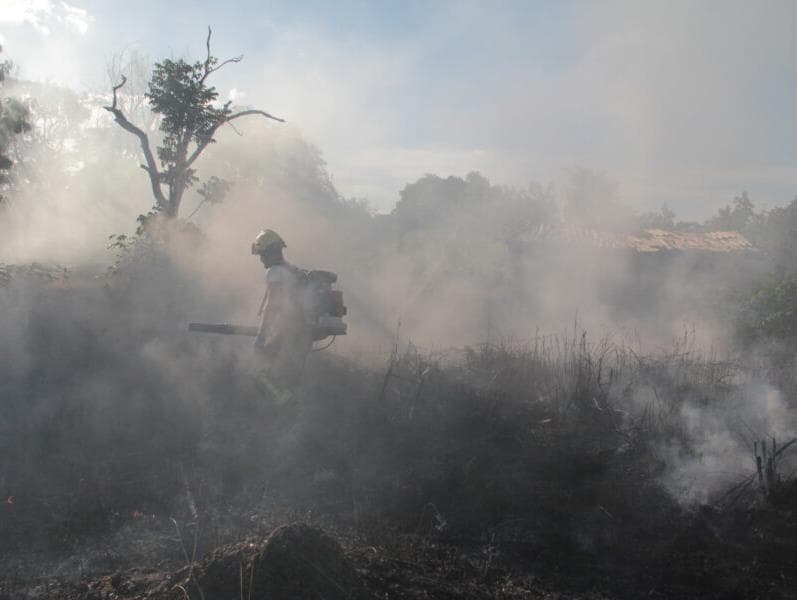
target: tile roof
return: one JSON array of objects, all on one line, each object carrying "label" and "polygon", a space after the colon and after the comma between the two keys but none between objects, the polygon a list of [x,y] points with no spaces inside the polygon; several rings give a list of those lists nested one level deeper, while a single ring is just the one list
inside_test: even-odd
[{"label": "tile roof", "polygon": [[735,231],[690,232],[672,231],[657,229],[646,229],[632,234],[619,232],[605,231],[574,225],[542,225],[533,233],[528,241],[532,243],[562,243],[585,246],[596,248],[630,250],[642,253],[652,253],[662,251],[694,251],[725,253],[754,250],[754,246],[740,233]]}]

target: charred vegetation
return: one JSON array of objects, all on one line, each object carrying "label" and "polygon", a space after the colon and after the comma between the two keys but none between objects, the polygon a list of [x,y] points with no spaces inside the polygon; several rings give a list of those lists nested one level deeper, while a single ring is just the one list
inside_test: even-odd
[{"label": "charred vegetation", "polygon": [[[741,408],[751,395],[774,393],[759,386],[765,375],[746,363],[708,357],[690,345],[689,334],[668,352],[644,355],[620,340],[594,339],[577,325],[568,333],[538,336],[527,343],[485,344],[458,351],[430,352],[399,341],[380,367],[366,367],[342,355],[313,355],[297,394],[286,404],[262,385],[254,356],[227,340],[191,338],[175,319],[196,295],[188,280],[176,286],[176,272],[161,256],[144,269],[120,268],[99,284],[72,279],[63,270],[12,276],[2,289],[5,315],[15,317],[25,365],[3,364],[2,473],[7,496],[1,520],[4,593],[13,599],[27,593],[72,598],[114,597],[219,598],[235,593],[314,594],[278,591],[283,585],[321,585],[326,594],[381,596],[541,597],[555,588],[579,598],[601,593],[606,597],[726,597],[731,593],[787,598],[794,581],[787,557],[793,552],[794,481],[789,474],[787,439],[767,440],[761,475],[755,470],[761,422],[739,435],[752,445],[707,447],[705,437],[746,418]],[[289,558],[263,562],[284,524],[293,522],[294,551],[330,575],[326,584],[301,574],[302,562]],[[729,474],[698,467],[719,452],[748,452]],[[152,282],[158,264],[169,280],[169,301],[144,289],[139,276]],[[694,410],[711,417],[710,423],[695,423]]]}]

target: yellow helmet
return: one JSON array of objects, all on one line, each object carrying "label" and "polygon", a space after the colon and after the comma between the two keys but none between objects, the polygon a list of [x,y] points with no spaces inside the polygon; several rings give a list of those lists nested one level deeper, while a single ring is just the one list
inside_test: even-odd
[{"label": "yellow helmet", "polygon": [[282,248],[286,247],[284,240],[275,231],[268,229],[259,232],[251,246],[251,251],[253,255],[259,255],[276,248]]}]

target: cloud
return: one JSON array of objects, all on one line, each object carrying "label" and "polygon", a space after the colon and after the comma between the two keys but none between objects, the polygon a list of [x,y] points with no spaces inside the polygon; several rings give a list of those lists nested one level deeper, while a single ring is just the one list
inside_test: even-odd
[{"label": "cloud", "polygon": [[235,87],[233,87],[227,94],[228,99],[233,102],[239,102],[246,97],[246,93],[242,91]]},{"label": "cloud", "polygon": [[64,2],[60,2],[62,13],[60,18],[68,25],[81,34],[85,34],[88,30],[90,23],[95,19],[84,9],[69,5]]},{"label": "cloud", "polygon": [[31,26],[41,35],[48,36],[57,28],[65,28],[83,35],[87,32],[91,23],[95,19],[85,10],[62,1],[56,2],[52,0],[0,0],[0,23],[17,24],[27,24]]}]

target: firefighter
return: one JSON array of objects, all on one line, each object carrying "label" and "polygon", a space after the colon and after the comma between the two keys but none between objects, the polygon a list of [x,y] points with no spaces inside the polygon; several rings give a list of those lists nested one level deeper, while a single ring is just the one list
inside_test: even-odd
[{"label": "firefighter", "polygon": [[269,359],[270,366],[269,370],[286,384],[293,385],[298,381],[313,343],[312,329],[308,324],[303,311],[300,286],[303,272],[286,261],[283,255],[283,250],[286,246],[284,240],[274,231],[267,229],[259,233],[252,245],[252,254],[258,256],[266,270],[265,277],[266,289],[257,314],[262,318],[254,346]]}]

